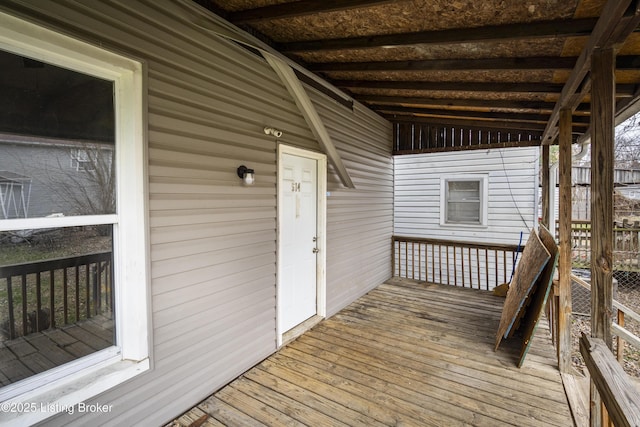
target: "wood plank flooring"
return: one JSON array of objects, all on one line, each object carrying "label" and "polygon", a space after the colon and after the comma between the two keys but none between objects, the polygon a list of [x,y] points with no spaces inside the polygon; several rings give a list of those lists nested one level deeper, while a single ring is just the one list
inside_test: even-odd
[{"label": "wood plank flooring", "polygon": [[216,425],[239,426],[470,426],[572,426],[573,423],[545,322],[541,322],[523,368],[516,368],[520,348],[511,340],[504,341],[497,353],[492,350],[504,299],[482,291],[393,279],[375,289],[334,316],[322,322],[176,420],[170,425]]},{"label": "wood plank flooring", "polygon": [[79,358],[113,345],[113,319],[109,316],[99,315],[74,324],[27,335],[13,340],[0,342],[0,385],[4,386]]}]

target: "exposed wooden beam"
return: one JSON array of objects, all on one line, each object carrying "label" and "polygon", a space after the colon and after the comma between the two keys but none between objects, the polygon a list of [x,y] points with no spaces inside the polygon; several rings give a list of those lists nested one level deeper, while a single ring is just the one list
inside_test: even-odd
[{"label": "exposed wooden beam", "polygon": [[533,131],[542,132],[544,129],[544,124],[529,122],[498,120],[488,121],[490,120],[476,120],[469,118],[464,119],[427,117],[402,117],[383,114],[385,118],[392,122],[403,123],[425,123],[456,127],[464,127],[482,129],[495,129],[499,131],[512,132],[522,131],[527,132]]},{"label": "exposed wooden beam", "polygon": [[[494,119],[537,122],[542,124],[547,122],[549,114],[518,113],[500,112],[488,112],[464,111],[449,109],[440,109],[392,106],[376,106],[373,110],[384,112],[388,114],[413,114],[437,116],[472,118],[492,120]],[[590,122],[589,117],[581,116],[583,117],[574,117],[574,125],[579,126],[588,127]]]},{"label": "exposed wooden beam", "polygon": [[492,83],[470,82],[437,82],[415,81],[397,81],[375,80],[335,80],[331,82],[336,86],[342,88],[358,88],[381,89],[410,90],[441,91],[472,92],[519,92],[550,93],[558,93],[562,90],[563,84],[543,83]]},{"label": "exposed wooden beam", "polygon": [[277,4],[234,12],[228,13],[228,20],[235,24],[244,24],[272,19],[279,19],[300,16],[365,7],[374,6],[387,3],[391,3],[395,0],[302,0],[291,2]]},{"label": "exposed wooden beam", "polygon": [[412,71],[445,70],[535,70],[548,69],[552,70],[563,69],[572,69],[575,64],[577,58],[573,57],[529,57],[525,58],[499,58],[477,59],[446,59],[424,60],[396,61],[356,62],[336,62],[307,64],[311,71],[321,72],[342,71],[356,71],[360,72],[375,71]]},{"label": "exposed wooden beam", "polygon": [[469,99],[452,99],[440,98],[418,97],[390,96],[378,95],[359,95],[355,95],[359,101],[372,105],[397,104],[406,104],[423,105],[461,107],[481,108],[518,109],[545,110],[552,111],[554,104],[553,102],[523,101],[499,100]]},{"label": "exposed wooden beam", "polygon": [[[598,47],[610,46],[626,39],[640,21],[640,14],[636,13],[630,17],[624,18],[625,13],[633,0],[608,0],[589,38],[585,47],[578,58],[576,64],[563,88],[559,99],[547,125],[543,137],[543,143],[549,143],[553,142],[561,109],[568,108],[575,109],[576,94],[590,69],[592,52]],[[628,33],[622,32],[619,28],[624,28]],[[615,33],[617,40],[612,39]]]},{"label": "exposed wooden beam", "polygon": [[450,44],[494,41],[508,39],[512,40],[551,37],[583,36],[590,34],[597,20],[593,18],[561,20],[511,24],[460,29],[453,29],[396,34],[380,35],[292,42],[278,44],[277,49],[282,52],[304,52],[326,50],[357,49],[387,46],[396,46],[420,44]]},{"label": "exposed wooden beam", "polygon": [[[361,95],[356,95],[358,101],[366,103],[370,106],[377,105],[414,105],[445,106],[456,107],[457,109],[472,108],[491,109],[536,110],[546,113],[551,113],[555,104],[554,102],[534,101],[497,100],[477,99],[457,99],[399,96],[371,95]],[[576,110],[577,114],[590,115],[590,108],[589,104],[585,104]]]},{"label": "exposed wooden beam", "polygon": [[[617,103],[614,123],[616,127],[623,122],[628,119],[639,111],[640,111],[640,85],[638,85],[634,95],[630,97],[620,99]],[[591,138],[591,127],[579,138],[578,143],[583,144],[587,144]]]},{"label": "exposed wooden beam", "polygon": [[[360,89],[382,89],[405,90],[440,91],[467,92],[504,92],[527,93],[543,93],[558,94],[562,91],[563,85],[552,83],[513,83],[509,82],[505,83],[501,82],[492,83],[476,82],[454,82],[398,81],[376,80],[333,80],[332,84],[337,87],[341,88]],[[617,95],[621,97],[626,96],[632,96],[635,90],[635,86],[628,84],[622,84],[617,86]]]},{"label": "exposed wooden beam", "polygon": [[485,143],[474,145],[470,145],[447,147],[439,147],[411,150],[400,150],[392,152],[395,155],[420,154],[431,153],[448,152],[491,149],[500,148],[513,148],[532,147],[541,145],[539,144],[539,137],[535,139],[519,141],[512,141],[506,142],[502,141],[489,143]]},{"label": "exposed wooden beam", "polygon": [[[468,59],[444,59],[422,60],[394,61],[352,62],[332,62],[307,64],[308,69],[315,72],[329,72],[344,71],[363,72],[382,71],[386,72],[397,71],[446,71],[471,70],[572,70],[576,63],[578,57],[560,57],[542,56],[540,57],[505,58]],[[617,58],[616,69],[621,70],[636,70],[640,68],[640,56],[630,55]]]}]

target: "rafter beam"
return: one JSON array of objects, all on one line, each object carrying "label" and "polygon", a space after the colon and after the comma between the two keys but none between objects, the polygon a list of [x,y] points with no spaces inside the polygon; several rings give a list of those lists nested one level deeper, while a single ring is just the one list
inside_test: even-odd
[{"label": "rafter beam", "polygon": [[444,30],[382,35],[364,36],[345,38],[316,40],[282,43],[276,47],[280,52],[302,52],[328,50],[357,49],[387,46],[396,46],[422,44],[448,44],[496,41],[508,39],[513,40],[552,37],[584,36],[590,34],[597,20],[593,18],[543,21],[524,24],[520,23],[461,29],[457,28]]},{"label": "rafter beam", "polygon": [[[402,71],[449,71],[482,70],[572,70],[576,63],[578,57],[564,57],[541,56],[537,57],[467,59],[444,59],[422,60],[396,61],[352,62],[340,62],[312,63],[307,65],[308,69],[315,72],[332,72],[341,71],[364,72],[381,71],[385,72]],[[640,68],[640,56],[631,55],[617,57],[616,68],[620,70],[636,70]]]},{"label": "rafter beam", "polygon": [[374,6],[387,3],[391,3],[395,0],[303,0],[299,1],[278,4],[228,13],[228,20],[235,24],[244,24],[273,19],[277,19],[288,18],[313,14],[318,13],[330,12],[365,7]]},{"label": "rafter beam", "polygon": [[445,59],[423,60],[397,61],[355,62],[337,62],[308,64],[308,68],[312,71],[319,72],[346,71],[362,72],[377,71],[426,71],[449,70],[453,71],[460,70],[527,70],[556,69],[572,69],[575,64],[576,58],[572,57],[529,57],[527,58],[498,58],[476,59]]},{"label": "rafter beam", "polygon": [[[390,96],[378,95],[356,95],[358,100],[372,106],[372,105],[399,104],[405,105],[409,104],[416,105],[442,106],[475,108],[506,109],[525,109],[551,113],[555,102],[531,101],[497,100],[471,99],[454,99],[440,98],[418,97]],[[588,113],[588,105],[585,109]]]},{"label": "rafter beam", "polygon": [[[548,119],[549,114],[513,113],[483,112],[452,110],[408,107],[396,106],[378,106],[373,110],[383,112],[389,114],[418,114],[423,116],[456,117],[471,119],[500,120],[515,121],[529,121],[542,124],[546,123]],[[574,126],[588,127],[590,121],[590,117],[581,116],[583,117],[574,117]]]},{"label": "rafter beam", "polygon": [[432,117],[416,117],[406,116],[404,117],[384,114],[384,117],[391,122],[404,123],[423,123],[434,124],[444,126],[476,128],[481,129],[492,129],[501,130],[507,132],[514,132],[521,131],[525,132],[534,131],[542,132],[544,129],[544,123],[526,122],[517,121],[473,119],[469,118],[463,119]]},{"label": "rafter beam", "polygon": [[579,100],[574,95],[578,92],[590,69],[592,56],[595,49],[610,47],[617,45],[626,39],[631,32],[640,24],[640,14],[636,7],[634,14],[628,17],[624,16],[633,0],[608,0],[589,38],[585,47],[580,55],[576,64],[563,88],[559,99],[546,126],[542,142],[548,144],[553,142],[557,133],[557,126],[562,109],[575,109]]},{"label": "rafter beam", "polygon": [[[382,89],[405,90],[428,91],[479,92],[494,92],[539,93],[560,94],[563,88],[563,84],[547,83],[505,83],[497,82],[493,83],[475,82],[439,82],[413,81],[367,80],[333,80],[332,84],[337,87],[341,88],[358,89]],[[630,84],[621,84],[616,87],[618,97],[632,96],[635,92],[635,86]]]},{"label": "rafter beam", "polygon": [[380,89],[411,90],[438,91],[475,92],[524,92],[547,93],[560,93],[563,86],[562,84],[545,83],[493,83],[471,82],[441,82],[407,81],[367,80],[335,80],[331,83],[340,88],[357,88]]}]

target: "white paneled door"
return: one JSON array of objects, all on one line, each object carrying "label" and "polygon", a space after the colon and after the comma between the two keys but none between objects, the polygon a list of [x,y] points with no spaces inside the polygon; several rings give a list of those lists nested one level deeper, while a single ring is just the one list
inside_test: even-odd
[{"label": "white paneled door", "polygon": [[284,332],[303,322],[317,313],[317,259],[319,248],[317,217],[318,185],[318,160],[301,156],[283,153],[281,157],[279,190],[280,214],[280,280],[279,299],[280,329]]}]

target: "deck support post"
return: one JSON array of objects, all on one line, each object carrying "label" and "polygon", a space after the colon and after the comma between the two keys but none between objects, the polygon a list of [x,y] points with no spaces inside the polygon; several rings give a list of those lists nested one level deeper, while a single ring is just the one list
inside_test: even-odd
[{"label": "deck support post", "polygon": [[[591,206],[592,218],[591,267],[591,336],[602,339],[608,347],[612,349],[612,336],[611,332],[612,316],[613,284],[612,256],[613,242],[613,202],[614,180],[614,120],[615,98],[615,54],[613,49],[595,49],[592,57],[591,74],[592,78],[591,113],[592,144],[591,149],[591,181],[592,195]],[[591,385],[591,426],[600,426],[603,420],[601,400],[592,380]]]},{"label": "deck support post", "polygon": [[572,135],[572,112],[570,108],[560,110],[559,129],[559,256],[558,268],[559,280],[558,293],[559,301],[557,314],[558,318],[558,335],[557,339],[558,357],[558,366],[561,373],[570,373],[571,363],[571,313],[572,309],[571,298],[571,269],[572,265],[571,248],[571,227],[572,205],[571,189]]}]

